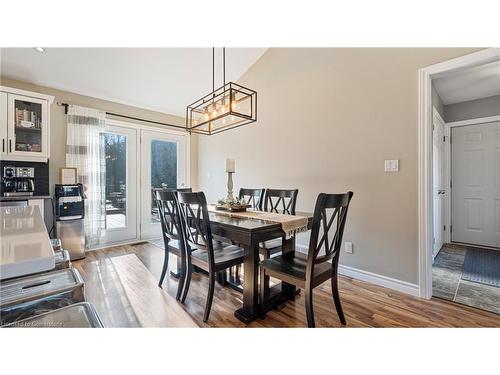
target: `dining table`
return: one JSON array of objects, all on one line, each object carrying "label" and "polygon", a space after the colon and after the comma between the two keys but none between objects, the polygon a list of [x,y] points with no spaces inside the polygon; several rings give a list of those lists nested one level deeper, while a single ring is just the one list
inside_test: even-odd
[{"label": "dining table", "polygon": [[[259,251],[260,243],[266,241],[283,237],[282,252],[286,253],[295,250],[295,236],[286,237],[281,224],[277,222],[255,218],[234,217],[225,213],[219,213],[211,211],[209,215],[212,234],[223,237],[244,248],[243,298],[243,306],[234,312],[235,317],[247,324],[260,317],[262,309],[267,310],[278,307],[287,301],[295,298],[296,290],[294,286],[283,282],[272,287],[269,294],[270,298],[266,306],[259,306],[259,290],[258,286],[259,272]],[[313,214],[306,212],[296,212],[296,216],[308,217],[308,229],[311,228]]]}]

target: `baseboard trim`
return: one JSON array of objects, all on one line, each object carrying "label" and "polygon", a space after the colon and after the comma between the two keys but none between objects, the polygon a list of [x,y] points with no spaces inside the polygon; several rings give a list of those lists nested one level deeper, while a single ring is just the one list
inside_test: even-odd
[{"label": "baseboard trim", "polygon": [[407,294],[418,297],[420,294],[419,286],[415,284],[374,273],[366,271],[352,267],[343,265],[339,265],[339,274],[350,277],[384,287],[398,291]]},{"label": "baseboard trim", "polygon": [[[387,288],[417,297],[420,296],[420,289],[418,285],[397,279],[352,267],[344,265],[339,265],[339,274]],[[307,247],[303,245],[296,245],[299,251],[303,252],[307,252]]]}]

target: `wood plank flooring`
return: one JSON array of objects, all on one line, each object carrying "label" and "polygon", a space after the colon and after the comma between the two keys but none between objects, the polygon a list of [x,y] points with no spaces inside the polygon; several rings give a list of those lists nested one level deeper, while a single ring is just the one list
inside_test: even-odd
[{"label": "wood plank flooring", "polygon": [[[233,313],[241,304],[241,294],[229,288],[224,288],[217,283],[210,317],[207,323],[202,322],[207,290],[207,277],[195,273],[185,305],[175,301],[177,281],[167,275],[162,290],[157,285],[163,261],[163,250],[149,242],[135,245],[120,246],[89,252],[84,260],[72,262],[85,280],[87,300],[95,305],[105,327],[307,327],[302,295],[281,310],[269,312],[264,320],[257,320],[247,326],[234,317]],[[424,300],[364,282],[341,276],[339,288],[348,327],[500,327],[500,315],[438,299]],[[336,314],[329,283],[325,283],[314,291],[314,305],[317,327],[342,327]],[[175,267],[175,256],[170,258],[170,268]]]}]

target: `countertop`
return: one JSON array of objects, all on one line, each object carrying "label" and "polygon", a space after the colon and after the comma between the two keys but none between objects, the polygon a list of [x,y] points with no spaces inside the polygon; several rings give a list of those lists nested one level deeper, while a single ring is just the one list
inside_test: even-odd
[{"label": "countertop", "polygon": [[34,195],[32,196],[19,196],[5,197],[1,196],[0,199],[0,201],[23,201],[31,199],[49,199],[52,197],[49,195]]},{"label": "countertop", "polygon": [[30,206],[26,207],[0,207],[0,279],[12,278],[50,270],[55,267],[54,257],[54,253],[49,236],[44,223],[42,215],[38,206]]}]

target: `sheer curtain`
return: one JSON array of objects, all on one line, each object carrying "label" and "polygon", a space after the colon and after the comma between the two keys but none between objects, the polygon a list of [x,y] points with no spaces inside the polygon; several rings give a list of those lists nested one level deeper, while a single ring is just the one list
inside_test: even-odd
[{"label": "sheer curtain", "polygon": [[105,112],[83,107],[70,105],[68,109],[67,124],[66,167],[77,167],[77,181],[83,184],[85,195],[85,227],[86,247],[88,248],[99,244],[104,234],[106,217],[105,206],[105,159],[104,146],[100,139],[100,134],[105,128]]}]

